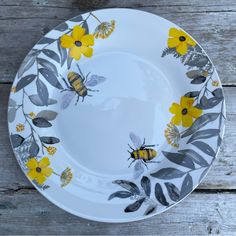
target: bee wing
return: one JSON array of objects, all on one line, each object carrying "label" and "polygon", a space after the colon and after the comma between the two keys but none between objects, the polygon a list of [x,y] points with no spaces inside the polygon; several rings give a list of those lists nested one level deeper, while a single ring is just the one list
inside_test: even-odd
[{"label": "bee wing", "polygon": [[141,176],[141,175],[144,171],[144,168],[141,160],[137,160],[134,167],[134,171],[133,175],[134,179],[136,179]]},{"label": "bee wing", "polygon": [[61,99],[61,103],[60,105],[62,110],[65,110],[70,104],[74,97],[75,93],[71,91],[68,91],[64,94],[63,95]]},{"label": "bee wing", "polygon": [[141,147],[142,143],[140,137],[136,135],[132,132],[130,132],[130,136],[129,134],[131,140],[135,147],[136,148],[137,148]]},{"label": "bee wing", "polygon": [[105,77],[96,75],[91,75],[85,83],[85,86],[92,87],[96,86],[101,83],[103,83],[106,79]]}]

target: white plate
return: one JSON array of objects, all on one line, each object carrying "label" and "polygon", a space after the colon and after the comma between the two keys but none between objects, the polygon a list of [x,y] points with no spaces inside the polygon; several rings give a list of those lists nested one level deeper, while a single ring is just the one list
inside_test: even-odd
[{"label": "white plate", "polygon": [[158,16],[141,11],[126,9],[107,9],[84,14],[71,19],[61,24],[51,31],[37,43],[25,58],[16,76],[10,95],[8,117],[11,142],[17,159],[24,172],[40,192],[53,203],[71,213],[89,219],[108,222],[125,222],[143,219],[161,213],[177,203],[196,188],[209,169],[218,152],[224,129],[224,99],[220,82],[214,66],[199,44],[178,26]]}]

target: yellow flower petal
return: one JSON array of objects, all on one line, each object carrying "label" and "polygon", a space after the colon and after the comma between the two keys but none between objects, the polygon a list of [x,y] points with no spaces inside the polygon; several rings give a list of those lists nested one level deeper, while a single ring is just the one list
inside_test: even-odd
[{"label": "yellow flower petal", "polygon": [[91,57],[93,54],[93,49],[86,46],[81,46],[80,49],[82,54],[87,57]]},{"label": "yellow flower petal", "polygon": [[171,122],[176,125],[180,125],[182,116],[181,117],[181,113],[178,114],[176,114],[173,118],[172,116]]},{"label": "yellow flower petal", "polygon": [[187,36],[186,39],[187,44],[193,46],[197,45],[196,44],[196,42],[189,36]]},{"label": "yellow flower petal", "polygon": [[48,177],[52,174],[53,171],[52,168],[46,167],[47,168],[43,168],[41,172],[42,174]]},{"label": "yellow flower petal", "polygon": [[75,42],[76,41],[80,41],[82,37],[85,33],[85,29],[78,25],[74,27],[72,32],[72,36]]},{"label": "yellow flower petal", "polygon": [[182,42],[176,47],[176,50],[179,54],[184,55],[186,54],[188,49],[186,41]]},{"label": "yellow flower petal", "polygon": [[40,168],[44,168],[50,165],[50,161],[48,157],[45,157],[41,159],[38,165]]},{"label": "yellow flower petal", "polygon": [[38,184],[42,185],[46,180],[46,178],[43,174],[39,174],[35,179],[36,180]]},{"label": "yellow flower petal", "polygon": [[83,36],[81,39],[81,41],[82,45],[87,46],[93,46],[94,44],[94,36],[91,34],[90,34]]},{"label": "yellow flower petal", "polygon": [[192,107],[188,109],[188,112],[192,117],[197,118],[202,114],[202,110],[195,107]]},{"label": "yellow flower petal", "polygon": [[182,123],[183,127],[190,127],[192,125],[193,121],[193,119],[190,115],[186,114],[187,115],[183,115],[182,118]]},{"label": "yellow flower petal", "polygon": [[171,108],[170,106],[169,110],[172,114],[176,114],[180,112],[181,110],[181,109],[180,105],[176,103],[172,103]]},{"label": "yellow flower petal", "polygon": [[182,108],[187,108],[191,107],[194,102],[194,98],[191,98],[183,96],[182,95],[180,103]]},{"label": "yellow flower petal", "polygon": [[31,180],[33,180],[38,176],[38,172],[37,174],[36,169],[33,169],[31,170],[27,173],[27,175]]},{"label": "yellow flower petal", "polygon": [[169,36],[172,37],[180,37],[181,35],[181,33],[182,31],[175,28],[170,28],[169,32]]},{"label": "yellow flower petal", "polygon": [[38,163],[36,159],[35,158],[31,158],[26,164],[27,168],[32,169],[36,169],[34,168],[38,167]]},{"label": "yellow flower petal", "polygon": [[66,35],[64,35],[60,38],[61,44],[62,47],[65,48],[70,48],[74,46],[75,45],[74,42],[75,42],[73,38],[71,36],[64,34]]},{"label": "yellow flower petal", "polygon": [[82,47],[78,47],[76,46],[72,48],[71,48],[69,53],[70,57],[74,58],[75,60],[79,60],[81,56],[81,52],[80,48]]},{"label": "yellow flower petal", "polygon": [[169,38],[168,41],[168,47],[170,48],[177,47],[180,43],[179,38]]}]

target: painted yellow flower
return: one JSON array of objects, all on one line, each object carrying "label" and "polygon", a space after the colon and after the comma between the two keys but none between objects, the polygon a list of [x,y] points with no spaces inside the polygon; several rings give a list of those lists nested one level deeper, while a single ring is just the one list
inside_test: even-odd
[{"label": "painted yellow flower", "polygon": [[50,163],[49,158],[47,157],[43,157],[39,162],[35,159],[37,158],[31,158],[26,164],[26,165],[29,170],[27,174],[27,175],[31,180],[35,180],[38,184],[42,185],[46,180],[53,172],[52,168],[49,167]]},{"label": "painted yellow flower", "polygon": [[212,86],[216,87],[219,86],[219,82],[215,80],[213,81],[212,82]]},{"label": "painted yellow flower", "polygon": [[171,48],[176,48],[176,50],[180,55],[184,55],[186,54],[188,50],[188,46],[195,46],[196,44],[196,43],[191,37],[187,35],[184,31],[176,29],[177,28],[171,28],[169,31],[169,36],[170,38],[168,40],[168,47]]},{"label": "painted yellow flower", "polygon": [[23,131],[25,129],[24,125],[20,123],[20,125],[19,123],[16,127],[16,131],[19,132]]},{"label": "painted yellow flower", "polygon": [[111,35],[115,28],[115,22],[116,21],[112,20],[109,22],[103,22],[97,26],[94,32],[95,39],[96,38],[100,38],[104,39],[109,37]]},{"label": "painted yellow flower", "polygon": [[57,149],[56,148],[52,146],[49,146],[46,148],[49,155],[54,155],[56,153]]},{"label": "painted yellow flower", "polygon": [[197,108],[193,106],[194,100],[195,99],[183,96],[181,98],[180,104],[174,103],[173,102],[169,110],[172,114],[175,114],[171,121],[173,124],[178,125],[182,124],[183,127],[189,127],[191,126],[193,122],[193,118],[197,118],[202,114],[202,110]]},{"label": "painted yellow flower", "polygon": [[165,129],[164,134],[168,143],[169,144],[174,147],[177,148],[179,147],[180,133],[177,127],[171,122],[168,125],[167,123],[167,128]]},{"label": "painted yellow flower", "polygon": [[94,45],[94,36],[91,34],[85,34],[85,29],[78,25],[73,28],[73,30],[71,36],[66,34],[61,37],[61,46],[64,48],[68,48],[70,49],[69,52],[70,57],[75,58],[73,59],[78,60],[81,58],[81,54],[82,54],[87,57],[91,57],[93,54],[93,48],[89,47]]},{"label": "painted yellow flower", "polygon": [[33,112],[30,112],[29,115],[33,120],[36,116],[37,115]]},{"label": "painted yellow flower", "polygon": [[68,166],[62,173],[60,177],[61,183],[61,187],[64,187],[69,184],[71,180],[73,177],[73,175],[70,168]]}]

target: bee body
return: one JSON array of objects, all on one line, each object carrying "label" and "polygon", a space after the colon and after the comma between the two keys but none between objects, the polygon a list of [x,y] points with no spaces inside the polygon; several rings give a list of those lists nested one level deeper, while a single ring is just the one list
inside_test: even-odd
[{"label": "bee body", "polygon": [[68,75],[68,80],[71,86],[79,96],[83,97],[83,98],[88,95],[86,86],[84,85],[83,81],[84,81],[80,75],[76,73],[72,72],[71,71]]},{"label": "bee body", "polygon": [[156,157],[157,153],[154,149],[148,148],[146,149],[141,149],[132,151],[131,155],[131,159],[132,158],[136,160],[141,159],[145,161],[147,161],[151,160]]}]

